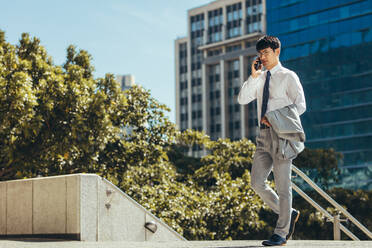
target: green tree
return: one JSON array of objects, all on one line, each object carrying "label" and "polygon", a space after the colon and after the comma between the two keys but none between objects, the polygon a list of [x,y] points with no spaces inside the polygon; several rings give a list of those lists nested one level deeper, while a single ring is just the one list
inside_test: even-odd
[{"label": "green tree", "polygon": [[340,171],[338,167],[338,164],[342,158],[342,154],[334,151],[334,149],[310,149],[306,148],[293,162],[298,168],[306,172],[314,182],[318,184],[322,187],[326,189],[334,182],[338,182]]},{"label": "green tree", "polygon": [[[232,142],[228,139],[221,139],[212,142],[208,136],[198,131],[187,130],[183,132],[177,132],[175,146],[186,148],[196,145],[204,147],[210,151],[209,155],[199,159],[197,168],[193,167],[190,171],[182,175],[171,162],[160,163],[147,167],[131,166],[125,173],[120,187],[135,199],[167,222],[172,227],[187,238],[192,240],[219,239],[251,239],[255,237],[268,235],[268,228],[264,222],[259,219],[259,212],[266,208],[260,199],[250,187],[250,168],[255,147],[251,142],[245,139]],[[176,158],[172,151],[168,151],[171,161]],[[177,154],[177,161],[181,156]],[[180,163],[184,165],[184,161]]]},{"label": "green tree", "polygon": [[[167,158],[165,149],[172,138],[175,130],[174,126],[163,114],[169,109],[151,97],[148,91],[136,86],[126,92],[122,91],[112,75],[108,74],[103,78],[94,79],[93,74],[94,69],[91,63],[91,56],[84,50],[77,51],[74,46],[68,46],[66,63],[62,66],[55,66],[37,37],[32,39],[28,34],[24,34],[16,47],[6,42],[4,32],[0,31],[0,150],[0,168],[1,180],[36,176],[38,174],[43,176],[82,172],[97,173],[120,181],[122,174],[129,165],[145,165],[155,163]],[[135,131],[126,132],[129,128]]]}]

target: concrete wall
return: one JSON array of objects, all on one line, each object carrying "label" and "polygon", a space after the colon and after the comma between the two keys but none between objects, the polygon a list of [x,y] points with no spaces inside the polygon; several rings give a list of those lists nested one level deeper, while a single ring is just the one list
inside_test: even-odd
[{"label": "concrete wall", "polygon": [[6,233],[6,196],[6,184],[4,183],[0,184],[0,235],[2,235]]},{"label": "concrete wall", "polygon": [[[171,241],[186,240],[111,183],[97,175],[89,174],[76,174],[72,175],[0,182],[0,236],[5,237],[23,236],[50,237],[55,236],[90,241]],[[154,233],[145,229],[144,224],[150,220],[157,223],[158,230]]]}]

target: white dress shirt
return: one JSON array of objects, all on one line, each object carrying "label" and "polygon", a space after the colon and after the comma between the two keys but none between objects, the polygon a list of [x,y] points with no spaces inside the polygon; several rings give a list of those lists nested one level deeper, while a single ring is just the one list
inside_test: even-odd
[{"label": "white dress shirt", "polygon": [[[299,115],[303,114],[306,109],[306,105],[305,98],[302,86],[296,73],[282,66],[280,62],[270,70],[271,74],[269,88],[269,98],[267,108],[267,112],[282,108],[291,104],[296,104]],[[254,78],[251,75],[243,84],[239,93],[238,98],[239,104],[247,104],[257,98],[257,108],[258,122],[260,122],[263,91],[267,73],[265,69],[258,77]]]}]

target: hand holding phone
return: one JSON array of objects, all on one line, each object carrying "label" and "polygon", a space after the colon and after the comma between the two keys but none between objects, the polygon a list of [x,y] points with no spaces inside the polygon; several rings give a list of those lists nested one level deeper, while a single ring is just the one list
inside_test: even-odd
[{"label": "hand holding phone", "polygon": [[253,78],[257,78],[262,72],[262,66],[263,68],[262,62],[258,56],[253,62],[252,60],[251,69],[251,75]]},{"label": "hand holding phone", "polygon": [[260,69],[262,67],[262,63],[259,57],[256,61],[256,64],[255,62],[254,67],[256,71]]}]

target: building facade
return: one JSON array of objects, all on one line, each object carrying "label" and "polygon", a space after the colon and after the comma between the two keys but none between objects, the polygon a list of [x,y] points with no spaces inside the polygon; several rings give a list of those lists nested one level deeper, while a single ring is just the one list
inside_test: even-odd
[{"label": "building facade", "polygon": [[267,32],[271,35],[278,36],[282,43],[281,56],[282,64],[298,74],[303,85],[307,104],[307,112],[301,117],[307,137],[306,146],[310,148],[333,148],[337,151],[342,153],[344,157],[340,164],[342,170],[340,186],[358,188],[372,188],[372,26],[372,0],[357,1],[353,0],[316,0],[267,0]]},{"label": "building facade", "polygon": [[[186,37],[180,38],[175,41],[176,101],[176,123],[180,130],[193,129],[206,132],[212,139],[225,138],[236,140],[244,137],[253,138],[257,135],[257,116],[255,102],[244,106],[238,105],[237,98],[242,82],[250,73],[250,66],[256,55],[255,45],[256,41],[266,30],[265,15],[266,9],[264,0],[220,0],[188,11],[188,32]],[[195,156],[202,156],[206,152],[195,146],[189,154]]]},{"label": "building facade", "polygon": [[132,87],[135,83],[135,78],[134,76],[130,74],[125,74],[127,75],[117,75],[116,77],[116,81],[118,81],[120,83],[121,87],[122,90],[126,90]]},{"label": "building facade", "polygon": [[[255,44],[258,38],[265,33],[279,37],[282,43],[280,59],[283,65],[297,73],[303,85],[308,109],[301,118],[307,137],[306,146],[310,148],[332,148],[344,155],[338,166],[341,168],[340,183],[335,185],[343,187],[372,189],[372,29],[372,0],[270,0],[262,1],[244,0],[236,1],[220,0],[188,11],[188,36],[175,40],[176,84],[176,122],[181,131],[188,128],[205,131],[213,139],[229,137],[232,141],[244,137],[254,140],[257,133],[256,101],[242,107],[238,105],[236,98],[242,83],[249,75],[251,61],[256,57]],[[189,155],[198,156],[205,154],[196,146]]]},{"label": "building facade", "polygon": [[[124,91],[130,89],[131,87],[135,85],[135,79],[134,75],[130,74],[123,74],[121,75],[116,75],[116,80],[119,84],[120,82],[121,90]],[[127,126],[122,129],[129,135],[132,133],[133,129],[133,127],[131,126]]]}]

